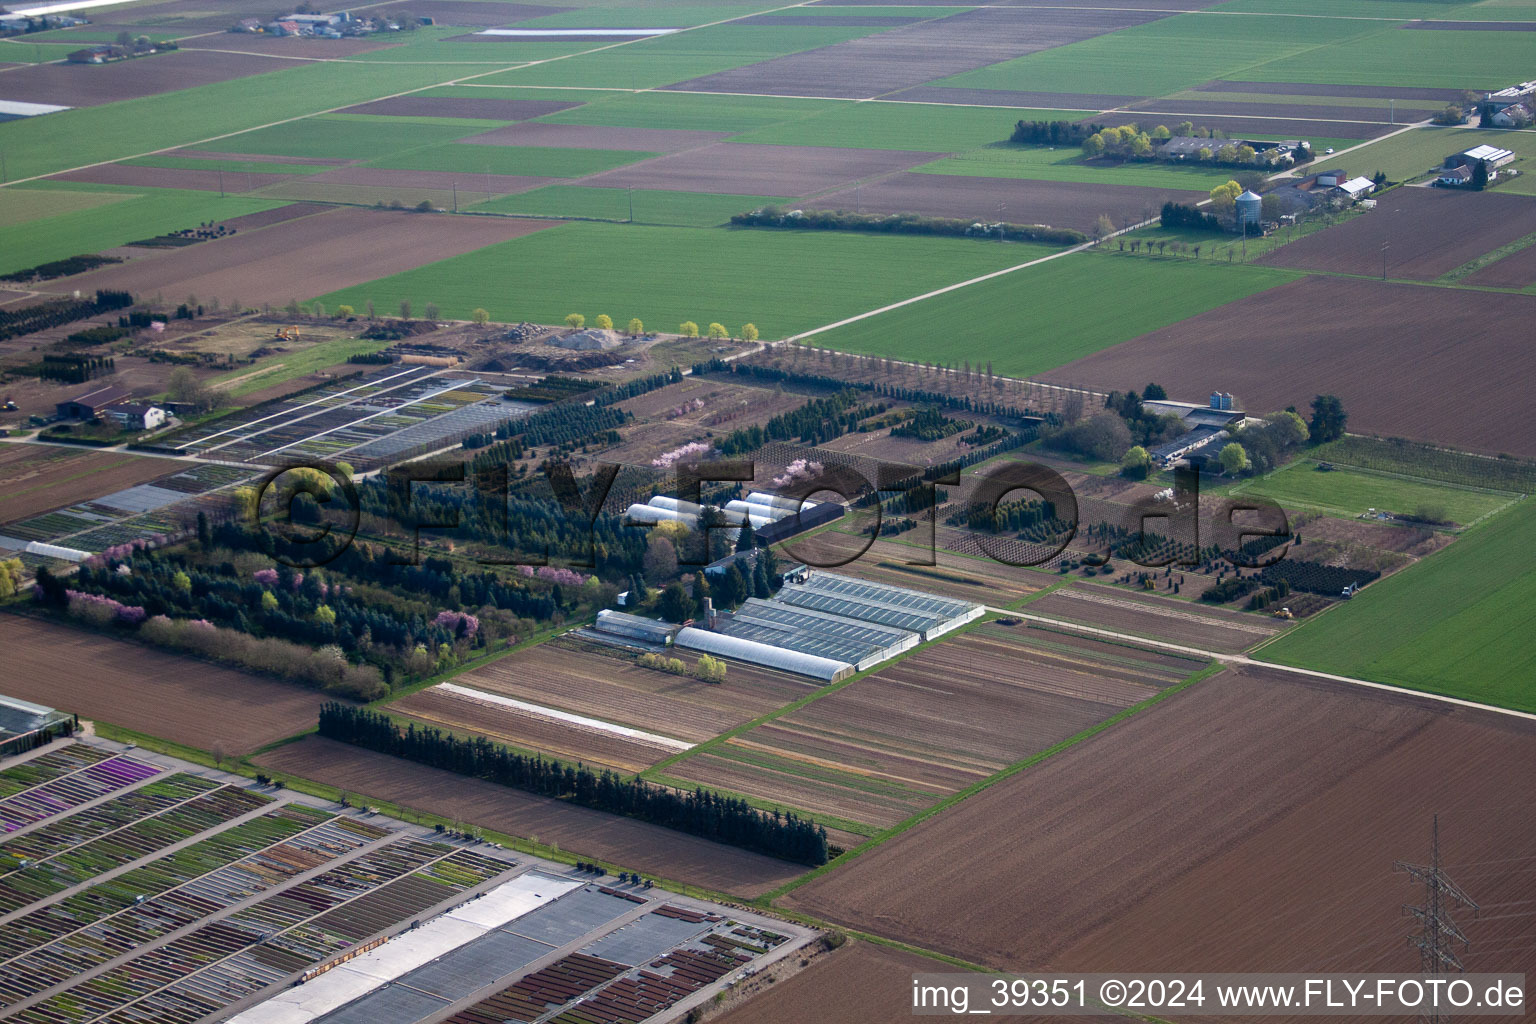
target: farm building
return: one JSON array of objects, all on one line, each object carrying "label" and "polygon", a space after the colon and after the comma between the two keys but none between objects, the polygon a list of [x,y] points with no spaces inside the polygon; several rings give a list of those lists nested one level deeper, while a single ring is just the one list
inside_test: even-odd
[{"label": "farm building", "polygon": [[133,430],[150,430],[163,426],[166,420],[165,410],[156,406],[144,404],[121,403],[108,406],[99,413],[101,417],[115,423],[124,429]]},{"label": "farm building", "polygon": [[1218,392],[1212,394],[1209,406],[1166,400],[1148,400],[1143,402],[1143,409],[1157,415],[1178,415],[1188,429],[1205,426],[1223,428],[1244,419],[1246,415],[1243,411],[1234,409],[1231,394]]},{"label": "farm building", "polygon": [[76,724],[73,715],[49,707],[10,697],[0,696],[0,757],[14,756],[32,750],[49,742],[56,737],[73,734]]},{"label": "farm building", "polygon": [[1493,172],[1514,160],[1515,155],[1512,151],[1488,145],[1481,145],[1471,149],[1452,155],[1445,160],[1445,167],[1465,166],[1472,170],[1477,164],[1483,164],[1489,173],[1490,181],[1494,176]]},{"label": "farm building", "polygon": [[1465,186],[1470,185],[1472,178],[1472,171],[1468,166],[1442,167],[1435,180],[1437,184],[1452,186]]},{"label": "farm building", "polygon": [[672,643],[678,627],[667,622],[606,609],[598,612],[595,628],[598,632],[660,646],[666,646]]},{"label": "farm building", "polygon": [[821,611],[916,633],[924,641],[931,640],[981,616],[985,610],[983,605],[828,572],[815,572],[807,575],[802,581],[785,585],[776,596],[776,601],[796,607]]},{"label": "farm building", "polygon": [[781,602],[750,599],[728,617],[723,616],[718,631],[726,635],[849,664],[862,671],[914,647],[920,642],[919,635],[909,631],[826,612],[792,606]]},{"label": "farm building", "polygon": [[1222,427],[1211,425],[1201,425],[1172,440],[1153,447],[1148,454],[1157,465],[1165,469],[1172,468],[1181,461],[1221,439],[1228,436],[1228,432]]},{"label": "farm building", "polygon": [[1504,128],[1518,128],[1525,127],[1531,124],[1533,120],[1533,110],[1524,103],[1516,102],[1503,107],[1492,113],[1489,120],[1495,127]]},{"label": "farm building", "polygon": [[108,385],[85,393],[65,402],[58,403],[56,409],[58,416],[62,418],[92,419],[96,417],[109,406],[127,401],[132,397],[128,389],[115,385]]},{"label": "farm building", "polygon": [[1361,176],[1353,178],[1341,183],[1337,186],[1351,201],[1360,199],[1367,195],[1375,188],[1375,184],[1370,178]]},{"label": "farm building", "polygon": [[833,659],[795,651],[739,637],[692,627],[685,627],[677,633],[675,644],[679,647],[813,678],[826,683],[836,682],[855,674],[854,665]]}]

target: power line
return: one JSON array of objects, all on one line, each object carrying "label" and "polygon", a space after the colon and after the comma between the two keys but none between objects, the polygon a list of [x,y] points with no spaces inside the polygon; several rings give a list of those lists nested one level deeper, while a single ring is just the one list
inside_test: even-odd
[{"label": "power line", "polygon": [[[1455,943],[1459,942],[1465,951],[1471,944],[1451,917],[1449,911],[1452,905],[1469,908],[1476,918],[1479,905],[1447,876],[1441,868],[1437,813],[1433,818],[1431,860],[1427,866],[1396,862],[1393,869],[1406,872],[1426,889],[1424,905],[1405,905],[1403,909],[1420,923],[1420,932],[1409,936],[1409,943],[1419,949],[1423,971],[1431,979],[1450,969],[1464,974],[1464,966],[1454,950]],[[1450,1017],[1432,1010],[1420,1015],[1420,1020],[1432,1024],[1448,1024]]]}]

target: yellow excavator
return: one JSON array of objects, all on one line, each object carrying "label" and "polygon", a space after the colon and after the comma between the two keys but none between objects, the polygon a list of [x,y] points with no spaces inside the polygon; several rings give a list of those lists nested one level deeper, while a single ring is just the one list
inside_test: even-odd
[{"label": "yellow excavator", "polygon": [[300,339],[300,333],[297,327],[281,327],[275,333],[274,340],[293,342],[298,342]]}]

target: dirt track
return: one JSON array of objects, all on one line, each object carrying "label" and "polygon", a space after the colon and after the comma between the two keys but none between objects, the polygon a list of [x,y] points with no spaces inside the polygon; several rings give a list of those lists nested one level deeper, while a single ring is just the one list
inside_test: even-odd
[{"label": "dirt track", "polygon": [[355,748],[338,742],[313,736],[258,757],[265,767],[338,786],[351,792],[450,817],[506,833],[526,837],[647,873],[746,896],[762,893],[802,873],[802,867],[641,822],[588,809]]},{"label": "dirt track", "polygon": [[0,640],[7,654],[3,693],[205,750],[220,744],[231,754],[246,752],[312,727],[327,694],[60,624],[8,615],[0,616]]},{"label": "dirt track", "polygon": [[235,296],[250,304],[269,302],[276,305],[358,284],[550,227],[552,222],[501,218],[468,218],[349,208],[335,209],[234,236],[200,243],[55,282],[55,288],[89,290],[112,287],[145,294]]},{"label": "dirt track", "polygon": [[1351,431],[1403,437],[1487,451],[1536,456],[1536,417],[1509,415],[1508,410],[1525,408],[1529,381],[1536,375],[1536,348],[1510,343],[1526,334],[1536,315],[1536,297],[1326,277],[1310,277],[1257,294],[1041,374],[1041,380],[1058,383],[1084,382],[1109,389],[1133,380],[1154,379],[1171,365],[1180,367],[1180,391],[1197,396],[1219,389],[1237,394],[1251,411],[1266,412],[1293,404],[1303,409],[1314,394],[1331,393],[1343,398]]},{"label": "dirt track", "polygon": [[1445,868],[1485,906],[1508,909],[1470,926],[1474,942],[1468,970],[1536,971],[1536,915],[1520,911],[1536,861],[1536,807],[1521,797],[1536,785],[1536,730],[1524,722],[1432,704],[1418,698],[1339,688],[1263,670],[1214,677],[924,823],[786,898],[790,907],[1002,968],[1149,971],[1417,970],[1417,955],[1405,942],[1401,905],[1419,896],[1391,866],[1395,859],[1421,862],[1428,854],[1430,816],[1439,810]]}]

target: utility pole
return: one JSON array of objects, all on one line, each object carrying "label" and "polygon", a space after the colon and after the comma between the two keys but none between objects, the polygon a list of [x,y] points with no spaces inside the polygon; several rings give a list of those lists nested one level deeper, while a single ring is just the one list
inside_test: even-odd
[{"label": "utility pole", "polygon": [[629,223],[634,224],[633,194],[634,189],[632,184],[628,188],[629,219]]},{"label": "utility pole", "polygon": [[4,151],[0,151],[0,181],[8,181],[8,174],[6,170],[5,157]]},{"label": "utility pole", "polygon": [[458,213],[457,200],[456,181],[451,182],[452,194],[452,204],[454,213]]},{"label": "utility pole", "polygon": [[1381,246],[1382,264],[1382,280],[1386,282],[1387,276],[1387,250],[1390,244],[1384,241]]},{"label": "utility pole", "polygon": [[1004,225],[1003,216],[1007,204],[999,202],[998,207],[998,217],[999,239],[1000,242],[1004,241]]},{"label": "utility pole", "polygon": [[[1441,868],[1438,835],[1438,813],[1433,818],[1431,858],[1430,865],[1424,866],[1395,861],[1393,870],[1404,871],[1425,888],[1425,903],[1421,906],[1405,905],[1403,909],[1421,924],[1420,932],[1409,937],[1409,942],[1419,950],[1424,973],[1432,979],[1449,968],[1460,974],[1466,969],[1451,947],[1459,941],[1464,949],[1469,948],[1469,941],[1449,915],[1450,905],[1457,905],[1471,909],[1475,918],[1479,909],[1478,904],[1452,881]],[[1448,1024],[1450,1017],[1433,1010],[1420,1015],[1420,1020],[1432,1024]]]},{"label": "utility pole", "polygon": [[218,168],[217,171],[218,175],[219,189],[221,198],[225,198],[225,193],[222,178],[222,168]]}]

